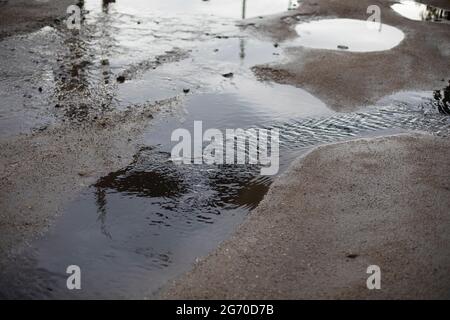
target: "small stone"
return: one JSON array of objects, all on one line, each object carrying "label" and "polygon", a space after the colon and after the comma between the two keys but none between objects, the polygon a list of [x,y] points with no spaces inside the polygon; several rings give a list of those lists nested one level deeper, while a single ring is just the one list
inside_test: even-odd
[{"label": "small stone", "polygon": [[185,94],[189,93],[190,91],[190,89],[188,88],[184,88],[183,91]]},{"label": "small stone", "polygon": [[227,73],[221,75],[224,77],[227,78],[231,78],[235,75],[231,72]]},{"label": "small stone", "polygon": [[344,45],[338,45],[337,47],[338,49],[347,50],[349,49],[349,47]]},{"label": "small stone", "polygon": [[123,76],[118,76],[117,78],[117,82],[122,83],[126,82],[125,81],[125,77]]},{"label": "small stone", "polygon": [[354,259],[358,257],[360,255],[356,254],[354,254],[350,253],[352,254],[347,254],[346,256],[347,258]]},{"label": "small stone", "polygon": [[42,87],[39,87],[38,90],[40,93],[43,91]]},{"label": "small stone", "polygon": [[107,59],[102,59],[101,62],[102,65],[109,65],[109,60]]},{"label": "small stone", "polygon": [[276,48],[280,45],[278,43],[274,43],[274,47]]}]

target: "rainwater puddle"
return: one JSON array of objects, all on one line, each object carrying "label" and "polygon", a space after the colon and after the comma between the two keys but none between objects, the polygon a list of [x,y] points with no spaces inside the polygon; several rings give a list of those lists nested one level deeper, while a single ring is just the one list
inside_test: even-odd
[{"label": "rainwater puddle", "polygon": [[408,19],[418,21],[427,21],[449,23],[450,21],[450,10],[437,7],[429,5],[414,1],[406,0],[400,0],[399,3],[394,3],[391,7],[395,12]]},{"label": "rainwater puddle", "polygon": [[[144,12],[149,13],[155,13],[161,16],[169,14],[190,15],[208,15],[219,16],[236,19],[247,18],[251,18],[273,14],[280,13],[288,10],[297,8],[300,1],[296,0],[229,0],[225,1],[215,0],[210,0],[206,1],[200,0],[190,0],[192,1],[180,0],[150,1],[141,0],[131,0],[127,1],[118,1],[116,3],[104,4],[105,10],[115,9],[121,12],[135,15]],[[86,1],[89,5],[97,5],[101,0],[90,0]]]},{"label": "rainwater puddle", "polygon": [[[245,86],[258,87],[263,93],[265,88],[270,91],[273,85],[258,82],[249,68],[254,65],[268,63],[283,57],[282,49],[274,47],[273,43],[244,38],[231,38],[229,39],[214,39],[207,42],[203,42],[189,52],[189,56],[183,60],[165,64],[153,70],[137,76],[130,81],[126,81],[118,87],[117,98],[123,106],[139,103],[143,103],[149,100],[157,100],[166,99],[180,94],[184,96],[184,90],[189,90],[189,95],[205,92],[236,91],[240,89],[245,90]],[[226,79],[223,75],[232,72],[232,77]]]},{"label": "rainwater puddle", "polygon": [[[319,108],[322,104],[304,91],[298,91],[287,102],[291,107],[291,117],[271,116],[275,111],[268,106],[274,99],[246,99],[243,93],[203,93],[189,97],[185,104],[185,114],[179,117],[161,118],[146,132],[143,145],[129,166],[100,178],[74,201],[46,235],[34,244],[27,261],[21,263],[21,272],[4,279],[2,287],[12,291],[1,293],[6,296],[60,298],[132,298],[153,297],[167,281],[188,270],[198,257],[204,256],[230,235],[246,216],[263,198],[275,177],[261,176],[257,165],[175,165],[170,159],[170,151],[174,144],[170,140],[171,131],[180,127],[192,131],[193,120],[202,120],[205,128],[247,128],[251,127],[276,128],[280,130],[280,172],[284,171],[294,159],[314,146],[351,139],[391,134],[413,130],[425,131],[444,136],[450,136],[450,119],[439,114],[431,92],[401,93],[384,98],[378,106],[359,112],[340,114],[330,112],[314,116],[301,115],[293,112],[302,98],[309,99]],[[65,267],[71,264],[79,265],[83,273],[83,291],[69,291],[65,289]],[[30,275],[35,279],[32,284],[22,287],[16,284],[25,283]],[[259,109],[273,110],[266,114],[262,112],[254,112]]]},{"label": "rainwater puddle", "polygon": [[[113,108],[179,95],[183,97],[184,110],[176,116],[159,118],[144,134],[142,145],[129,165],[99,179],[70,204],[45,236],[33,243],[31,249],[5,272],[0,281],[0,297],[61,298],[132,298],[153,297],[167,282],[190,268],[198,257],[203,257],[229,236],[264,196],[274,178],[261,176],[257,165],[175,165],[169,158],[173,144],[170,140],[172,130],[185,128],[192,132],[193,121],[203,120],[204,129],[275,128],[280,129],[280,173],[284,171],[295,158],[317,145],[363,137],[414,130],[424,130],[445,136],[450,132],[450,120],[438,113],[430,92],[422,93],[410,101],[403,97],[390,97],[375,107],[359,112],[338,114],[328,109],[324,103],[304,90],[285,85],[258,82],[249,69],[253,65],[283,58],[282,51],[271,43],[248,39],[225,19],[196,19],[197,13],[211,13],[214,6],[227,6],[222,12],[226,16],[242,17],[242,1],[199,1],[187,6],[188,1],[118,1],[102,9],[101,1],[86,1],[86,9],[91,10],[86,19],[90,32],[68,38],[68,49],[58,52],[63,69],[76,70],[76,89],[61,83],[59,73],[53,71],[59,85],[55,90],[63,95],[59,103],[75,98],[81,89],[90,94],[88,101],[108,101]],[[73,264],[80,265],[82,272],[82,291],[66,290],[66,267]],[[174,20],[160,13],[164,10],[196,13]],[[106,74],[111,82],[120,72],[129,76],[123,84],[104,84]],[[247,1],[250,14],[263,14],[249,6],[267,1]],[[170,63],[156,63],[157,56],[172,59]],[[236,4],[233,15],[227,13]],[[178,52],[187,53],[178,59]],[[283,1],[270,1],[275,5]]]},{"label": "rainwater puddle", "polygon": [[399,44],[404,38],[404,33],[400,30],[394,27],[384,24],[380,24],[361,20],[347,19],[324,19],[298,24],[295,29],[299,37],[294,42],[295,45],[318,49],[340,50],[344,51],[363,52],[381,51],[391,49]]},{"label": "rainwater puddle", "polygon": [[[127,107],[126,103],[144,103],[179,94],[188,84],[190,91],[205,84],[210,88],[216,84],[220,87],[223,73],[245,71],[241,67],[278,60],[282,55],[281,49],[273,47],[271,43],[254,40],[236,26],[236,19],[286,11],[289,7],[296,7],[294,1],[285,0],[273,1],[236,0],[232,1],[145,1],[141,0],[125,1],[115,1],[85,0],[82,9],[83,18],[80,32],[67,30],[63,24],[57,28],[47,27],[27,35],[13,36],[0,42],[0,67],[3,73],[0,83],[0,98],[5,102],[0,111],[0,138],[7,137],[45,127],[62,119],[82,121],[86,118],[100,118],[102,113]],[[160,72],[148,72],[190,58],[184,65],[170,66]],[[126,75],[126,82],[120,84],[115,80],[121,75]],[[133,83],[129,80],[139,80]]]}]

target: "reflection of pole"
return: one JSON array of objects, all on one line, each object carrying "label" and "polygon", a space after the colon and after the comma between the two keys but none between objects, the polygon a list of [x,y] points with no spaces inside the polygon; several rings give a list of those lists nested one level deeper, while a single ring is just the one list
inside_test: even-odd
[{"label": "reflection of pole", "polygon": [[101,187],[99,186],[97,187],[96,188],[96,203],[98,207],[97,209],[98,215],[98,221],[100,221],[101,226],[100,226],[102,234],[111,239],[113,238],[108,230],[106,221],[107,215],[106,204],[107,206],[106,194],[105,190]]},{"label": "reflection of pole", "polygon": [[108,13],[109,9],[109,4],[111,3],[115,3],[115,0],[103,0],[102,3],[102,8],[103,12]]},{"label": "reflection of pole", "polygon": [[245,58],[245,41],[242,37],[240,40],[240,56],[241,60]]},{"label": "reflection of pole", "polygon": [[[245,57],[245,46],[244,39],[241,38],[240,41],[240,57],[242,61]],[[246,0],[243,0],[242,5],[242,19],[245,19],[246,17]]]}]

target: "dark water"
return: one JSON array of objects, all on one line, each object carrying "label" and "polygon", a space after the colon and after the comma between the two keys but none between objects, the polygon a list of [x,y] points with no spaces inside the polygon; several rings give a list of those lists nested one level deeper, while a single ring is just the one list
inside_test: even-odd
[{"label": "dark water", "polygon": [[[212,250],[239,225],[251,209],[255,208],[268,189],[274,177],[260,176],[257,166],[175,165],[170,159],[170,132],[177,127],[190,128],[194,119],[203,120],[209,125],[220,128],[231,123],[245,128],[250,122],[245,119],[245,110],[250,106],[234,99],[232,95],[214,93],[194,96],[187,101],[185,119],[163,118],[145,134],[145,143],[128,166],[101,178],[70,205],[48,234],[34,244],[28,256],[10,279],[13,283],[1,287],[9,289],[4,294],[8,297],[95,298],[130,298],[151,297],[169,280],[190,268],[197,258],[205,255]],[[255,122],[266,128],[279,128],[281,133],[281,173],[291,161],[312,146],[361,137],[389,134],[413,130],[426,131],[445,136],[450,132],[450,119],[439,114],[435,102],[427,97],[432,93],[404,93],[411,98],[410,102],[398,102],[403,96],[389,98],[390,103],[361,112],[310,117],[293,117],[289,119],[270,121],[261,115],[254,117]],[[72,264],[80,265],[82,272],[82,291],[72,291],[65,289],[65,268]],[[226,110],[236,115],[233,122],[224,116]],[[243,116],[236,110],[236,106],[241,106]]]},{"label": "dark water", "polygon": [[[179,24],[156,13],[165,8],[165,2],[155,1],[162,7],[145,14],[139,7],[126,7],[122,0],[102,11],[99,2],[87,1],[87,8],[93,11],[86,17],[92,33],[79,36],[74,48],[76,57],[81,47],[83,54],[92,55],[91,63],[80,66],[74,55],[62,56],[63,66],[77,74],[74,93],[67,96],[71,89],[65,85],[56,86],[55,93],[47,98],[65,102],[67,98],[77,102],[80,90],[88,93],[85,102],[90,113],[93,104],[101,108],[100,100],[110,109],[177,96],[183,98],[183,109],[172,117],[162,116],[144,133],[142,145],[129,165],[101,178],[70,204],[48,232],[2,274],[0,281],[0,296],[10,298],[132,298],[153,297],[161,286],[190,268],[198,257],[203,257],[231,234],[247,215],[263,198],[275,177],[260,176],[258,166],[222,165],[175,165],[169,158],[173,144],[170,140],[171,132],[180,127],[192,131],[193,121],[202,120],[204,128],[230,129],[241,128],[276,128],[280,130],[280,174],[297,157],[317,145],[362,137],[417,130],[448,137],[450,120],[440,114],[431,92],[407,92],[385,98],[376,106],[352,113],[336,113],[328,109],[325,104],[305,90],[284,85],[258,82],[249,69],[253,65],[283,58],[282,48],[275,48],[271,42],[252,39],[239,31],[227,17],[208,18],[216,25],[207,24],[203,14],[201,19],[194,14],[179,17]],[[82,274],[82,291],[66,290],[66,267],[73,264],[80,265]],[[122,84],[106,84],[102,67],[106,67],[111,81],[120,73],[130,77]],[[156,57],[175,57],[172,62],[152,67]],[[205,37],[204,24],[208,34],[226,34],[227,38]],[[65,109],[80,116],[79,105]],[[222,73],[234,72],[233,78],[223,78]],[[107,66],[99,67],[106,56],[109,62]],[[180,9],[186,10],[185,2],[179,1]],[[182,92],[185,88],[191,89],[187,95]],[[109,26],[101,32],[102,23]],[[57,77],[54,84],[62,80]]]}]

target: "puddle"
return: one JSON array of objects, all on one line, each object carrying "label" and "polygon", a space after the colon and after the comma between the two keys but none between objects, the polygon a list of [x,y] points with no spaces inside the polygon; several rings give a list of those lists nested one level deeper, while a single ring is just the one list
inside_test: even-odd
[{"label": "puddle", "polygon": [[[115,9],[121,12],[134,15],[144,12],[149,12],[157,14],[161,16],[177,14],[183,15],[187,14],[191,15],[196,14],[220,16],[237,19],[246,18],[251,18],[273,14],[280,13],[288,10],[297,8],[299,4],[300,0],[226,0],[228,1],[212,0],[205,1],[199,0],[190,1],[182,0],[148,1],[144,0],[130,0],[128,1],[115,1],[118,3],[110,3],[108,9]],[[95,1],[89,0],[85,1],[90,5],[96,5],[101,1]]]},{"label": "puddle", "polygon": [[[231,128],[270,127],[273,123],[316,116],[334,115],[325,104],[304,90],[284,85],[257,82],[250,73],[240,72],[239,66],[235,77],[228,79],[214,73],[223,83],[219,88],[215,85],[185,97],[184,113],[178,117],[162,118],[148,129],[143,139],[144,145],[129,166],[100,179],[71,204],[46,236],[34,244],[29,254],[30,260],[22,265],[31,264],[31,273],[42,280],[22,292],[18,289],[2,294],[24,296],[70,298],[96,298],[104,296],[120,298],[151,296],[170,279],[188,269],[197,257],[204,256],[230,235],[251,209],[255,208],[269,188],[272,178],[259,176],[259,166],[176,166],[169,159],[172,146],[170,139],[172,131],[180,127],[190,129],[194,120],[202,120],[204,127],[222,129]],[[65,289],[64,267],[74,261],[85,271],[83,275],[85,284],[82,292],[70,292]],[[282,159],[282,168],[286,167],[301,151],[297,150]],[[18,284],[27,280],[16,279],[22,275],[17,275],[11,280]],[[16,288],[10,283],[3,288]]]},{"label": "puddle", "polygon": [[[314,116],[306,116],[292,112],[290,117],[272,117],[274,109],[263,107],[273,112],[265,114],[256,112],[264,103],[268,105],[270,100],[245,99],[246,95],[239,91],[193,95],[186,100],[186,112],[182,118],[162,118],[149,128],[143,140],[144,144],[128,166],[101,178],[72,203],[48,233],[33,245],[26,260],[20,262],[20,271],[2,279],[0,294],[6,297],[62,298],[132,298],[153,297],[166,282],[189,269],[198,257],[204,256],[230,235],[246,216],[261,200],[275,177],[261,177],[257,166],[174,165],[169,159],[171,150],[170,135],[174,128],[192,129],[192,120],[203,120],[205,127],[223,128],[256,126],[279,129],[281,138],[280,153],[280,172],[284,171],[293,160],[313,146],[362,137],[390,134],[412,130],[428,131],[443,136],[450,136],[450,118],[441,116],[431,92],[405,92],[387,97],[379,102],[379,107],[368,108],[363,112],[340,114],[330,112]],[[65,290],[65,267],[76,263],[83,271],[83,290],[76,292]],[[299,105],[293,95],[289,102],[292,111]],[[305,91],[298,91],[296,97],[310,97]],[[29,277],[35,279],[31,285],[21,286]]]},{"label": "puddle", "polygon": [[[323,102],[304,90],[287,85],[272,83],[260,83],[250,74],[237,74],[231,79],[226,79],[218,73],[211,73],[208,78],[206,73],[200,88],[198,82],[192,79],[184,81],[182,77],[166,86],[162,85],[157,88],[150,89],[155,97],[165,98],[175,93],[181,94],[183,88],[190,88],[190,93],[186,95],[182,93],[185,101],[185,109],[188,114],[182,117],[190,116],[185,122],[203,119],[211,127],[217,128],[240,127],[248,127],[254,125],[262,125],[293,118],[324,115],[334,113]],[[149,85],[156,77],[150,76],[131,84],[128,92],[125,88],[120,98],[128,102],[140,102],[143,95],[148,94]],[[171,76],[173,71],[171,67],[164,70],[163,74]],[[214,110],[214,114],[209,114],[208,110]],[[184,68],[180,67],[181,75]],[[275,95],[278,99],[272,99]],[[298,101],[294,105],[292,101]]]},{"label": "puddle", "polygon": [[[284,0],[274,1],[248,0],[244,2],[240,0],[230,1],[142,1],[118,1],[84,0],[82,27],[81,32],[69,32],[62,27],[57,29],[46,27],[34,33],[7,38],[0,42],[0,67],[4,75],[0,84],[0,98],[6,103],[0,112],[0,137],[4,138],[44,127],[62,120],[84,121],[90,118],[100,118],[102,114],[111,110],[127,108],[127,103],[142,103],[176,95],[187,85],[192,89],[205,83],[210,87],[215,83],[220,87],[221,74],[229,71],[228,65],[246,66],[250,63],[264,63],[281,58],[281,49],[273,47],[271,43],[253,40],[236,26],[236,18],[251,17],[286,11],[290,7],[295,6],[295,1]],[[198,81],[185,80],[173,71],[165,79],[162,72],[149,75],[148,71],[186,59],[191,56],[195,65],[184,69],[185,76],[192,78],[191,72],[195,71]],[[136,85],[128,82],[134,79],[140,79],[142,87],[147,86],[147,92],[132,92]],[[119,85],[116,81],[117,77],[125,73],[127,77],[125,83]],[[150,77],[159,84],[148,86]],[[209,75],[217,71],[218,78]],[[146,79],[139,78],[144,73]]]},{"label": "puddle", "polygon": [[[177,116],[159,118],[144,134],[142,146],[128,166],[101,178],[69,205],[47,234],[33,244],[29,251],[7,270],[1,270],[4,276],[0,277],[0,297],[61,298],[134,298],[151,297],[168,281],[191,267],[198,257],[204,256],[230,235],[246,216],[263,198],[275,177],[261,177],[257,166],[216,166],[212,165],[176,166],[169,160],[171,148],[170,135],[175,128],[192,129],[193,121],[202,119],[204,128],[279,128],[281,137],[280,172],[284,171],[293,160],[313,146],[366,136],[414,130],[426,130],[446,137],[450,131],[450,118],[440,116],[431,92],[419,93],[412,102],[403,97],[390,97],[375,107],[361,112],[338,114],[328,109],[324,103],[304,90],[285,85],[258,82],[250,70],[252,65],[283,59],[283,51],[271,43],[252,39],[239,31],[229,18],[242,18],[242,1],[119,1],[102,7],[101,2],[87,0],[85,9],[90,10],[86,17],[86,28],[83,34],[67,35],[51,30],[53,40],[44,51],[54,63],[40,61],[40,65],[46,72],[29,76],[35,81],[46,79],[51,93],[43,97],[51,102],[63,104],[80,100],[87,108],[117,108],[177,96],[183,97],[184,111]],[[284,11],[291,1],[270,1],[273,6],[265,6],[269,1],[247,0],[246,17],[263,14],[258,8]],[[82,271],[82,291],[66,290],[66,266],[78,264]],[[26,36],[1,43],[9,47],[21,42],[28,50],[34,40]],[[368,46],[362,39],[346,45],[352,50]],[[114,81],[119,74],[126,74],[126,80],[119,84]],[[384,38],[389,36],[388,26],[383,25]],[[225,16],[209,18],[216,10]],[[222,77],[227,73],[233,73],[232,77]],[[69,109],[80,115],[76,109]]]},{"label": "puddle", "polygon": [[325,19],[298,24],[295,29],[299,37],[294,42],[295,45],[318,49],[323,49],[347,51],[360,52],[367,52],[388,50],[398,45],[404,38],[404,33],[400,30],[394,27],[384,24],[379,25],[377,23],[351,19]]},{"label": "puddle", "polygon": [[[258,86],[263,92],[265,86],[270,90],[270,85],[260,84],[255,78],[249,68],[255,64],[267,63],[283,57],[282,49],[274,47],[272,43],[252,39],[240,38],[232,38],[230,39],[214,39],[200,44],[189,52],[189,57],[180,61],[162,65],[155,71],[147,72],[136,77],[130,81],[126,81],[118,87],[117,98],[123,106],[132,103],[143,103],[149,99],[154,100],[164,99],[181,94],[185,96],[183,89],[189,89],[189,95],[205,92],[228,90],[233,91],[239,87],[245,89],[245,85]],[[229,79],[223,77],[223,74],[233,72],[233,77]]]},{"label": "puddle", "polygon": [[442,22],[449,23],[450,19],[450,10],[448,10],[429,5],[414,1],[406,0],[400,0],[399,3],[394,3],[391,7],[395,12],[408,19],[418,21],[423,21]]}]

